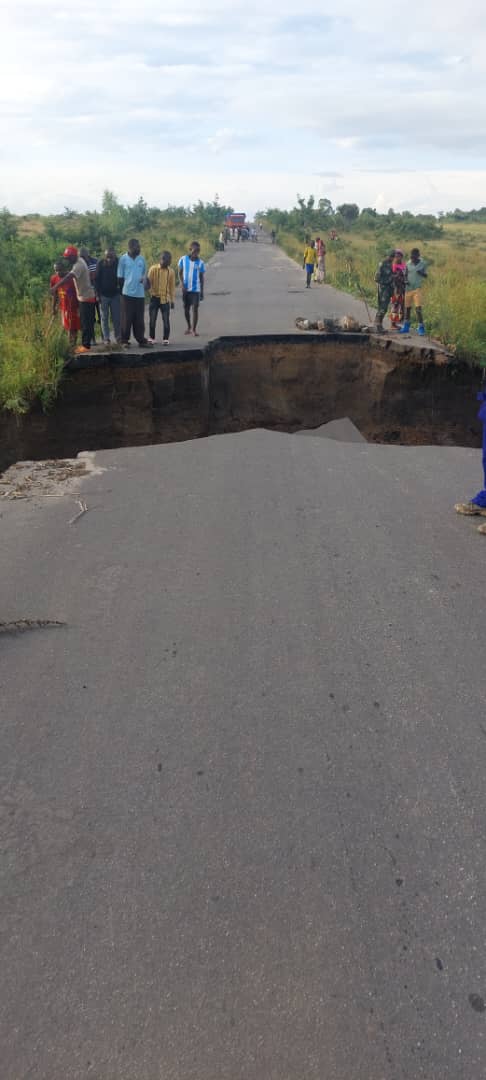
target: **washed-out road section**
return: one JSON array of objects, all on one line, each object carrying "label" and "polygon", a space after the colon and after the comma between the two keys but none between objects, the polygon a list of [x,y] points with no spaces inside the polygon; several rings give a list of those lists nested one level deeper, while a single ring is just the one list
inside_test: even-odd
[{"label": "washed-out road section", "polygon": [[[2,621],[8,626],[0,635],[1,723],[0,773],[1,911],[0,1054],[2,1080],[480,1080],[486,1072],[485,836],[484,541],[471,521],[454,515],[451,504],[478,486],[478,453],[472,450],[375,446],[316,437],[251,431],[177,444],[100,452],[95,457],[96,472],[72,477],[71,494],[0,501]],[[11,629],[17,620],[41,620],[55,624]]]}]

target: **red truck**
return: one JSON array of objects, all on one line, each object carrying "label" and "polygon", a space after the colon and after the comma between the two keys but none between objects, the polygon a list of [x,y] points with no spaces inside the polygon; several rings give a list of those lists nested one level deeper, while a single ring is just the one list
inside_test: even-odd
[{"label": "red truck", "polygon": [[228,215],[225,220],[225,227],[230,229],[237,228],[241,229],[246,227],[246,214],[243,212],[239,212],[237,213],[233,213]]}]

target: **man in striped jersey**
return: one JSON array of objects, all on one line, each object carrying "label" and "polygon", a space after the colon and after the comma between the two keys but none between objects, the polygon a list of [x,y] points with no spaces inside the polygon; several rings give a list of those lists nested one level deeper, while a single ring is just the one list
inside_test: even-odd
[{"label": "man in striped jersey", "polygon": [[[198,323],[199,305],[204,299],[204,283],[205,265],[200,256],[200,246],[199,242],[193,242],[190,246],[189,254],[180,258],[178,264],[179,277],[181,281],[184,311],[187,327],[185,335],[199,336],[196,328]],[[191,308],[192,310],[192,329],[191,326]]]}]

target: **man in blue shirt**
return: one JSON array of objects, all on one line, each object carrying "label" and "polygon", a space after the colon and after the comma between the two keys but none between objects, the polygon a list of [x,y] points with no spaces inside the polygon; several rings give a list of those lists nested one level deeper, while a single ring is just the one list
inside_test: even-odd
[{"label": "man in blue shirt", "polygon": [[121,341],[122,347],[128,347],[132,328],[134,336],[140,346],[152,347],[145,335],[145,305],[144,282],[146,275],[146,265],[145,260],[140,253],[140,243],[136,238],[128,241],[127,252],[119,258],[117,271],[119,287],[121,291]]},{"label": "man in blue shirt", "polygon": [[[199,242],[193,242],[190,246],[189,254],[180,258],[178,265],[179,277],[181,281],[184,311],[187,327],[185,335],[199,336],[197,332],[199,305],[204,299],[204,283],[205,265],[200,256],[200,246]],[[192,310],[192,329],[191,326],[191,308]]]}]

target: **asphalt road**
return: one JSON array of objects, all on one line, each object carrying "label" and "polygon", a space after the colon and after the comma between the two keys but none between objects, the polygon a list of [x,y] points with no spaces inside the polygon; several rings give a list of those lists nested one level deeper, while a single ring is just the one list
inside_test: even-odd
[{"label": "asphalt road", "polygon": [[[327,285],[313,285],[309,291],[305,289],[305,272],[277,246],[265,240],[255,243],[250,241],[228,244],[223,253],[218,253],[208,263],[206,275],[205,301],[200,308],[199,332],[202,343],[217,337],[228,335],[295,331],[295,317],[300,316],[314,320],[350,314],[366,325],[371,320],[364,303]],[[171,315],[172,326],[171,347],[194,346],[194,341],[183,336],[186,326],[183,313],[181,296],[178,288],[175,312]],[[159,314],[156,335],[158,343],[162,337],[162,322]],[[175,264],[178,256],[174,253],[173,260]]]},{"label": "asphalt road", "polygon": [[99,474],[71,481],[90,509],[75,522],[75,495],[0,502],[2,620],[51,619],[66,625],[0,634],[1,711],[0,780],[1,901],[0,1072],[4,1080],[479,1080],[486,1075],[484,565],[486,546],[473,521],[455,516],[451,505],[480,486],[479,455],[475,450],[387,447],[265,432],[248,432],[193,442],[98,453]]}]

